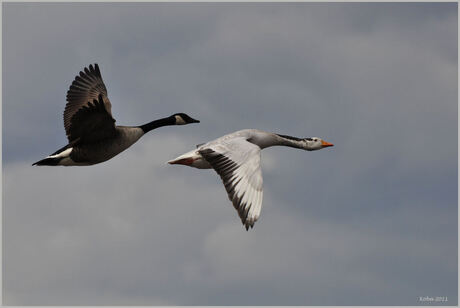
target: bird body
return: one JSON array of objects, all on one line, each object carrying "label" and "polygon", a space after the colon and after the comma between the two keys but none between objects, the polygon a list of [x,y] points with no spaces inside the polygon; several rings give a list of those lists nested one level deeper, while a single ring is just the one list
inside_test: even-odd
[{"label": "bird body", "polygon": [[254,129],[245,129],[221,137],[207,143],[199,145],[197,149],[186,153],[167,163],[172,164],[180,164],[201,169],[207,169],[212,168],[220,175],[228,195],[239,215],[246,229],[252,228],[260,215],[263,196],[263,181],[260,162],[260,150],[272,146],[287,146],[302,149],[309,151],[318,150],[333,145],[318,138],[300,138],[272,133]]},{"label": "bird body", "polygon": [[108,160],[112,158],[128,148],[142,137],[144,133],[141,128],[135,127],[118,126],[120,127],[116,127],[116,132],[112,138],[98,140],[91,143],[83,143],[72,146],[67,145],[63,150],[53,155],[48,156],[47,158],[63,158],[59,161],[59,165],[68,166],[83,166],[97,164]]},{"label": "bird body", "polygon": [[276,134],[254,129],[245,129],[231,133],[206,143],[198,145],[196,150],[193,150],[184,154],[169,162],[171,164],[178,164],[172,162],[184,159],[190,160],[191,166],[200,169],[209,169],[213,168],[204,158],[200,153],[200,150],[208,148],[215,148],[220,150],[226,152],[226,149],[222,149],[222,147],[228,146],[228,143],[235,139],[242,138],[253,144],[257,145],[261,149],[271,146],[280,145],[285,145],[285,140],[280,137]]},{"label": "bird body", "polygon": [[84,69],[74,80],[67,93],[67,103],[64,112],[64,125],[69,142],[67,145],[45,158],[33,164],[53,166],[57,165],[70,166],[83,166],[97,164],[110,159],[128,148],[137,141],[146,133],[156,128],[171,125],[181,125],[200,122],[183,113],[174,114],[168,117],[153,121],[140,126],[117,126],[111,112],[111,104],[107,96],[107,92],[98,65],[96,64]]}]

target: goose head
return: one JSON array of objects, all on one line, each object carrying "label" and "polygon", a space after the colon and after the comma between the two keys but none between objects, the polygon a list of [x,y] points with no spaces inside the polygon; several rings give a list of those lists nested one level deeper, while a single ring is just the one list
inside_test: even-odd
[{"label": "goose head", "polygon": [[333,146],[333,144],[325,141],[322,139],[317,137],[314,137],[310,138],[305,138],[303,139],[305,143],[304,148],[305,150],[310,151],[319,150],[328,147]]},{"label": "goose head", "polygon": [[175,118],[175,125],[182,125],[194,123],[200,123],[200,121],[192,118],[186,114],[184,113],[177,113],[172,116]]}]

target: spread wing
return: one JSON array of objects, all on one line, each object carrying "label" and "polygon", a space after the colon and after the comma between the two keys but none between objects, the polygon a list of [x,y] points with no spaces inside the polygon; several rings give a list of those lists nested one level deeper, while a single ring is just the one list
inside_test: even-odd
[{"label": "spread wing", "polygon": [[111,104],[107,96],[107,91],[103,81],[101,75],[98,65],[94,65],[90,65],[82,71],[76,76],[67,93],[67,103],[64,112],[64,125],[69,142],[71,142],[78,138],[88,137],[92,134],[92,139],[99,137],[107,137],[115,131],[109,130],[98,132],[94,131],[95,129],[108,128],[114,127],[114,120],[111,113]]},{"label": "spread wing", "polygon": [[69,131],[69,141],[74,141],[76,140],[86,142],[92,142],[110,137],[116,133],[115,126],[115,121],[106,110],[101,94],[98,98],[81,107],[73,116],[71,120],[71,125]]},{"label": "spread wing", "polygon": [[215,144],[212,144],[198,151],[220,176],[223,182],[229,198],[232,202],[247,230],[254,225],[260,215],[263,196],[263,181],[260,163],[260,148],[242,137],[229,140],[225,140]]}]

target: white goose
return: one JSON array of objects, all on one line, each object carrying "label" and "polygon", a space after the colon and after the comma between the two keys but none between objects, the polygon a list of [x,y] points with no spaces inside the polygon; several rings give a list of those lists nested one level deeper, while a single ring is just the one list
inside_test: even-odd
[{"label": "white goose", "polygon": [[32,165],[38,165],[57,166],[55,165],[74,166],[92,165],[106,161],[120,153],[132,145],[146,133],[156,128],[171,125],[181,125],[200,122],[183,113],[177,113],[165,118],[159,119],[140,126],[116,126],[111,113],[111,105],[98,65],[94,64],[85,69],[76,76],[67,93],[67,102],[64,112],[64,125],[69,144],[43,159]]},{"label": "white goose", "polygon": [[180,164],[201,169],[208,169],[213,168],[220,176],[224,184],[230,200],[237,211],[247,231],[260,216],[263,194],[263,181],[260,162],[260,150],[272,146],[285,146],[297,148],[309,151],[317,150],[334,145],[319,138],[299,138],[252,129],[245,129],[221,137],[207,143],[198,145],[196,149],[182,155],[167,163],[172,164]]}]

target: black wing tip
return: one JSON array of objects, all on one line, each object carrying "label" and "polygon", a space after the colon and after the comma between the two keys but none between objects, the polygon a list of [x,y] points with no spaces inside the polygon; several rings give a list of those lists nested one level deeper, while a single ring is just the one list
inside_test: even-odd
[{"label": "black wing tip", "polygon": [[82,77],[84,77],[84,75],[88,75],[92,74],[100,77],[101,76],[99,67],[100,66],[96,63],[92,64],[87,65],[89,66],[84,67],[82,71],[79,72],[79,76]]},{"label": "black wing tip", "polygon": [[249,232],[249,228],[253,229],[254,223],[250,223],[246,222],[245,224],[244,222],[244,226],[247,232],[248,230]]},{"label": "black wing tip", "polygon": [[99,65],[96,63],[92,64],[89,65],[89,69],[92,73],[96,73],[94,74],[98,76],[102,75],[100,73]]},{"label": "black wing tip", "polygon": [[98,67],[97,63],[93,63],[95,64],[91,64],[88,66],[90,71],[93,73],[96,72],[96,68],[98,68]]},{"label": "black wing tip", "polygon": [[54,166],[58,165],[58,164],[61,159],[59,158],[48,158],[50,157],[43,159],[32,164],[32,166]]},{"label": "black wing tip", "polygon": [[78,73],[75,77],[68,90],[66,94],[66,100],[69,101],[70,99],[69,95],[83,95],[82,92],[88,87],[87,83],[92,80],[90,80],[90,76],[94,76],[98,77],[102,79],[102,78],[99,67],[97,63],[94,63],[94,68],[92,63],[86,67]]},{"label": "black wing tip", "polygon": [[95,69],[97,76],[101,77],[101,75],[99,67],[97,63],[93,64],[95,65]]}]

